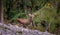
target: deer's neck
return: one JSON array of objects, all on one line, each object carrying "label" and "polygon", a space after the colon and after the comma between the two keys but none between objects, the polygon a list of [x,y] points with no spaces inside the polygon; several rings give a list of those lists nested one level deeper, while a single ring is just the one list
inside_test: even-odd
[{"label": "deer's neck", "polygon": [[29,21],[32,22],[33,20],[32,16],[31,18],[30,16]]}]

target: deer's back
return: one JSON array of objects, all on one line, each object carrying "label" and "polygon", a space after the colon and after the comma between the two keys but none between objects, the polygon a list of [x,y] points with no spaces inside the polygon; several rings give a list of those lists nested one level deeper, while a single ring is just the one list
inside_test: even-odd
[{"label": "deer's back", "polygon": [[30,23],[29,19],[24,19],[21,18],[17,19],[19,23],[24,24],[29,24]]}]

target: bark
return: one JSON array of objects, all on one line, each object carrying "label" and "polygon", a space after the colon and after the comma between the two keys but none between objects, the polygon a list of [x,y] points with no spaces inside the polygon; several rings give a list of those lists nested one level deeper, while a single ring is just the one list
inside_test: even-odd
[{"label": "bark", "polygon": [[4,0],[1,0],[1,23],[4,23],[4,16],[3,18],[4,12],[4,2],[3,4]]},{"label": "bark", "polygon": [[[32,32],[32,30],[30,31],[30,29],[26,29],[22,27],[18,27],[17,25],[10,25],[12,24],[5,25],[7,24],[0,23],[0,27],[7,29],[8,29],[15,32],[19,31],[24,32],[24,31],[27,32],[28,31]],[[33,31],[34,31],[34,30],[33,29]]]},{"label": "bark", "polygon": [[[27,29],[22,27],[18,27],[17,25],[13,25],[9,24],[8,25],[1,23],[0,24],[0,28],[4,28],[16,33],[18,32],[22,32],[22,35],[53,35],[55,35],[48,32],[47,31],[43,32],[36,30]],[[3,34],[4,34],[4,33],[3,32]],[[26,33],[27,33],[28,34],[26,34]],[[32,33],[33,34],[31,34],[31,33]]]},{"label": "bark", "polygon": [[0,1],[0,23],[1,21],[1,0]]},{"label": "bark", "polygon": [[21,27],[20,28],[17,26],[9,24],[8,25],[0,23],[0,27],[8,29],[16,32],[17,31],[23,31]]}]

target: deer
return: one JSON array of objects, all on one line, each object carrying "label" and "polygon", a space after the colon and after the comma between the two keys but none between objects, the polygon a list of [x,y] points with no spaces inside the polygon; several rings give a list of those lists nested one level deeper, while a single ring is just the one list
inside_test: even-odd
[{"label": "deer", "polygon": [[24,25],[22,26],[25,27],[29,25],[29,24],[33,22],[34,15],[33,14],[29,14],[29,18],[25,19],[26,18],[17,18],[17,20],[20,24]]}]

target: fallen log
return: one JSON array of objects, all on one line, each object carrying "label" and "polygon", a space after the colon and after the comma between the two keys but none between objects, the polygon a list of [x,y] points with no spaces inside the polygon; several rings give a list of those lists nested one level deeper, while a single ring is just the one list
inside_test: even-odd
[{"label": "fallen log", "polygon": [[[23,35],[34,35],[32,34],[37,35],[37,34],[40,35],[55,35],[48,32],[47,31],[43,32],[36,30],[27,29],[22,27],[18,27],[17,25],[13,25],[9,24],[8,25],[6,24],[0,23],[0,27],[2,27],[10,30],[14,32],[15,32],[19,31],[25,33]],[[26,34],[26,33],[27,33],[28,34]]]}]

